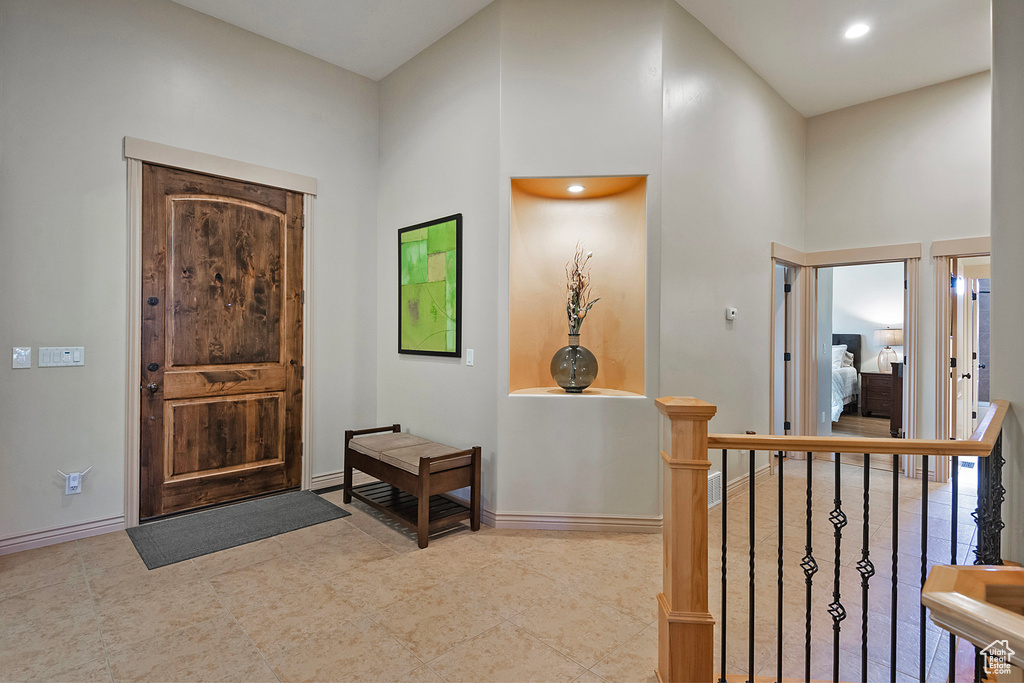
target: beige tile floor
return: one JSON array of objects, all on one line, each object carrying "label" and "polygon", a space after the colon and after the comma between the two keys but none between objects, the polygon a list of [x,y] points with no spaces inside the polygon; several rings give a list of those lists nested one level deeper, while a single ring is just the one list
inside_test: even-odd
[{"label": "beige tile floor", "polygon": [[[418,551],[413,536],[353,503],[352,516],[153,571],[146,570],[125,533],[120,532],[0,557],[0,680],[109,681],[113,680],[378,681],[653,681],[657,647],[656,598],[661,582],[661,535],[459,529],[431,540],[429,548]],[[774,672],[777,539],[775,478],[765,478],[756,486],[756,642],[759,672]],[[803,481],[797,467],[787,463],[783,536],[785,549],[784,636],[786,674],[803,676],[803,577],[796,565],[803,554]],[[820,569],[814,588],[814,675],[831,679],[831,639],[823,610],[831,595],[831,535],[822,522],[831,506],[830,465],[815,462],[815,549]],[[729,667],[731,673],[746,673],[747,540],[745,496],[729,499],[729,573]],[[908,551],[901,559],[900,610],[901,631],[916,631],[919,567],[920,497],[907,485],[900,503],[900,541]],[[843,595],[849,614],[841,639],[842,680],[859,680],[859,582],[851,563],[859,559],[859,543],[848,542],[841,557]],[[888,680],[888,604],[887,571],[882,566],[870,592],[873,652],[871,678]],[[884,549],[891,534],[891,505],[880,499],[892,482],[872,473],[872,548]],[[721,544],[720,511],[711,512],[712,610],[719,621]],[[849,467],[843,492],[853,530],[859,530],[859,469]],[[918,646],[909,640],[900,645],[899,677],[916,673]],[[937,631],[929,633],[927,652],[932,673],[946,666]],[[948,517],[948,487],[935,487],[929,518]],[[948,548],[928,553],[937,562],[948,561]],[[340,505],[340,491],[325,496]],[[964,554],[974,539],[965,535]]]}]

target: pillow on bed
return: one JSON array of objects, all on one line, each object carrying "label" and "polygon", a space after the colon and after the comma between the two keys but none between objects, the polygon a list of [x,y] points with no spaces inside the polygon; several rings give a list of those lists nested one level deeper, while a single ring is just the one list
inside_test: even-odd
[{"label": "pillow on bed", "polygon": [[840,369],[842,365],[843,356],[847,349],[847,345],[832,345],[832,369]]},{"label": "pillow on bed", "polygon": [[854,358],[853,354],[847,351],[843,353],[843,358],[841,367],[853,367],[854,363]]}]

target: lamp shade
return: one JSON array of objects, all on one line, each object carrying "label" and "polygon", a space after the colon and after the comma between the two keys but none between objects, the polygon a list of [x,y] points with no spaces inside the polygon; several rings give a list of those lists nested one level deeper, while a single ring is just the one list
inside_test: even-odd
[{"label": "lamp shade", "polygon": [[878,344],[885,346],[902,346],[904,342],[904,335],[902,329],[895,329],[888,328],[876,330],[876,334],[878,338]]}]

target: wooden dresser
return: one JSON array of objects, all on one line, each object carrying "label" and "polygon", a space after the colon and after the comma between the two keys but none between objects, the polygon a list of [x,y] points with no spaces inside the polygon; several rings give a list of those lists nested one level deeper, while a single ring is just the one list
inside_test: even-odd
[{"label": "wooden dresser", "polygon": [[860,399],[862,415],[869,416],[890,417],[892,410],[892,397],[893,375],[888,373],[868,372],[862,372],[860,376],[861,380]]}]

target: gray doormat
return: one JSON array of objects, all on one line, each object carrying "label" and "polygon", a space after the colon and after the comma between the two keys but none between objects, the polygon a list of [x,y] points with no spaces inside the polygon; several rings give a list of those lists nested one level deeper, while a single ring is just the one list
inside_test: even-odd
[{"label": "gray doormat", "polygon": [[150,570],[335,519],[346,517],[351,514],[310,491],[295,491],[140,525],[126,530],[144,562]]}]

